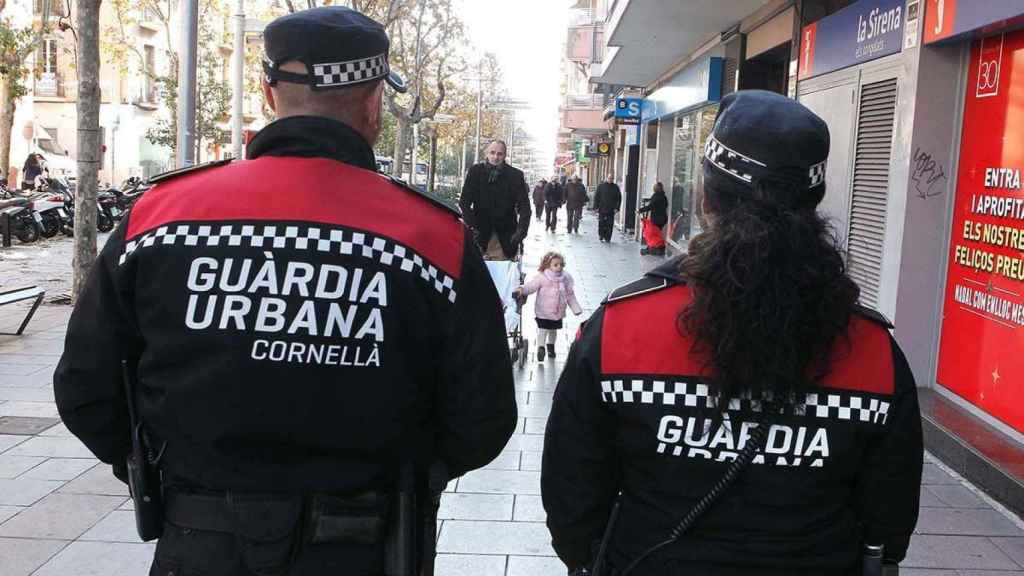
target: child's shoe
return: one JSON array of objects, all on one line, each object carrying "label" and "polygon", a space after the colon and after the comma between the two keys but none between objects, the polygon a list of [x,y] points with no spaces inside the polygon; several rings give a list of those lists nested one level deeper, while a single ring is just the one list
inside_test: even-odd
[{"label": "child's shoe", "polygon": [[554,344],[550,343],[546,345],[547,351],[548,356],[550,356],[553,360],[556,356],[555,348]]},{"label": "child's shoe", "polygon": [[545,347],[543,346],[538,346],[537,355],[537,360],[540,361],[544,361],[545,357]]}]

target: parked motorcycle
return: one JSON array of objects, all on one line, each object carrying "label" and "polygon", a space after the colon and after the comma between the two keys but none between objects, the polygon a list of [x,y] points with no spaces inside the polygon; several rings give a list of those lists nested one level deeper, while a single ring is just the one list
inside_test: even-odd
[{"label": "parked motorcycle", "polygon": [[120,189],[115,187],[110,187],[100,194],[114,198],[114,202],[106,201],[106,202],[114,219],[119,220],[134,204],[149,187],[138,177],[129,177],[122,185]]},{"label": "parked motorcycle", "polygon": [[6,216],[10,218],[11,233],[23,243],[31,243],[39,239],[41,232],[40,215],[34,211],[32,203],[26,199],[14,199],[0,200],[0,218]]},{"label": "parked motorcycle", "polygon": [[34,209],[39,216],[40,232],[44,238],[51,238],[64,230],[69,220],[70,215],[66,208],[65,198],[61,194],[52,192],[46,192],[32,200]]},{"label": "parked motorcycle", "polygon": [[[63,202],[63,207],[67,214],[64,227],[62,229],[65,234],[69,236],[73,235],[74,216],[75,208],[75,198],[69,187],[62,179],[54,178],[48,178],[44,188],[52,193],[60,194]],[[115,222],[115,218],[98,195],[97,202],[97,214],[96,218],[97,230],[100,232],[109,232],[114,228]]]}]

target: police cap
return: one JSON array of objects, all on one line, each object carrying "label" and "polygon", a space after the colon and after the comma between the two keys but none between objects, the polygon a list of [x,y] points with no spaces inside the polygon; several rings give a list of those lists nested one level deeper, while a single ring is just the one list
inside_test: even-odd
[{"label": "police cap", "polygon": [[[388,59],[390,43],[386,32],[381,24],[355,10],[339,6],[326,6],[301,11],[283,16],[268,24],[264,31],[265,58],[264,69],[268,83],[285,82],[307,84],[314,90],[342,88],[382,79],[398,92],[406,92],[406,85],[402,78],[390,70]],[[280,70],[279,66],[291,60],[304,63],[309,73],[301,74]]]},{"label": "police cap", "polygon": [[824,194],[826,163],[830,145],[829,131],[825,122],[799,102],[771,92],[756,90],[746,90],[727,95],[721,102],[712,133],[705,147],[703,164],[706,184],[721,179],[742,187],[757,188],[765,180],[785,184],[787,188],[804,191],[816,204]]}]

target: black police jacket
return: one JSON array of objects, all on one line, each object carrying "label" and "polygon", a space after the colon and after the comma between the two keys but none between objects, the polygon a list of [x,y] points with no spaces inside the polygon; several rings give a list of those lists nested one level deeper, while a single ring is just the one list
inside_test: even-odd
[{"label": "black police jacket", "polygon": [[443,460],[453,477],[486,464],[503,449],[518,420],[500,300],[480,256],[455,211],[375,172],[373,152],[363,139],[346,125],[321,117],[295,117],[276,121],[259,133],[249,146],[251,160],[187,172],[155,183],[112,234],[92,270],[70,320],[63,354],[53,379],[62,421],[105,463],[122,463],[129,450],[129,421],[120,363],[124,358],[137,368],[139,413],[154,442],[167,442],[160,466],[173,478],[212,489],[343,492],[390,485],[400,462]]},{"label": "black police jacket", "polygon": [[[750,398],[731,400],[724,423],[702,375],[706,373],[704,358],[691,352],[692,339],[679,333],[676,318],[691,296],[674,260],[634,283],[615,291],[585,325],[572,348],[556,390],[546,432],[542,468],[542,495],[555,550],[571,568],[591,562],[592,543],[601,538],[616,494],[622,493],[620,514],[610,544],[610,562],[620,570],[648,548],[667,539],[673,528],[721,477],[760,421],[760,403]],[[774,418],[764,447],[724,495],[680,540],[642,563],[631,575],[663,574],[712,575],[832,576],[856,573],[862,543],[885,544],[887,558],[903,559],[917,518],[923,453],[920,418],[913,376],[883,317],[866,311],[852,317],[847,340],[840,338],[830,371],[803,403]]]},{"label": "black police jacket", "polygon": [[459,204],[467,224],[477,232],[477,238],[480,247],[485,249],[492,236],[496,235],[506,255],[512,257],[516,252],[519,244],[526,236],[530,223],[531,211],[527,186],[523,172],[506,164],[496,167],[487,163],[478,163],[468,170],[460,198]]}]

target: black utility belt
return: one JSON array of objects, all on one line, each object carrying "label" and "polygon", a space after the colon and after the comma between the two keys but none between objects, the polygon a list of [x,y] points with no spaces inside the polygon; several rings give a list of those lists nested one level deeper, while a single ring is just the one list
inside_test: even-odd
[{"label": "black utility belt", "polygon": [[229,492],[214,495],[198,494],[169,490],[165,495],[165,520],[174,525],[195,530],[230,533],[257,540],[267,541],[285,538],[300,529],[307,541],[314,544],[333,543],[360,545],[380,545],[386,541],[393,496],[384,492],[370,491],[345,496],[317,493],[303,496],[251,495]]}]

